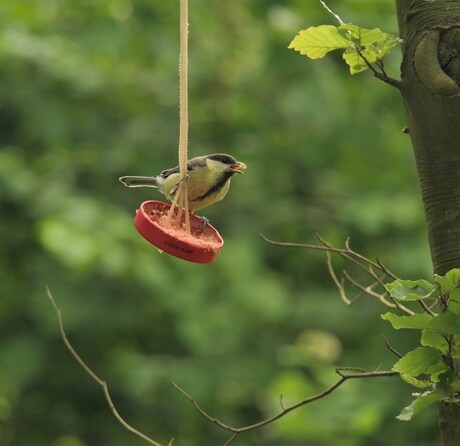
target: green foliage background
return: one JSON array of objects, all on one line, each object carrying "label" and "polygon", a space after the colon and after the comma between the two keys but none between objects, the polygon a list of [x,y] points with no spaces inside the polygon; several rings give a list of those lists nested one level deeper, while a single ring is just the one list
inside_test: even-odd
[{"label": "green foliage background", "polygon": [[[88,364],[109,382],[120,413],[134,425],[163,443],[175,436],[177,446],[222,445],[229,436],[205,420],[167,382],[173,378],[213,414],[231,425],[249,424],[278,411],[281,392],[287,405],[324,389],[335,381],[335,365],[389,369],[396,360],[381,340],[384,333],[401,353],[413,348],[417,338],[411,333],[394,333],[378,315],[385,310],[365,298],[350,309],[341,302],[327,272],[322,253],[277,248],[263,243],[258,233],[281,241],[314,242],[314,232],[339,245],[350,235],[355,249],[380,258],[403,278],[429,277],[431,271],[417,180],[408,137],[400,132],[405,123],[399,93],[366,74],[350,77],[339,55],[313,62],[286,48],[298,30],[334,21],[318,3],[304,0],[194,0],[190,2],[190,156],[225,151],[248,163],[246,174],[235,179],[227,200],[203,212],[226,240],[218,261],[207,266],[191,264],[158,253],[137,234],[132,224],[135,209],[144,200],[158,198],[155,191],[124,189],[116,179],[125,174],[154,174],[177,163],[178,119],[178,2],[155,0],[2,0],[0,7],[0,293],[0,444],[16,446],[135,446],[144,444],[119,426],[108,411],[98,386],[78,367],[60,342],[55,317],[43,289],[48,283],[63,313],[68,337]],[[411,387],[395,379],[349,382],[326,399],[291,414],[276,424],[238,439],[236,445],[305,446],[432,445],[438,441],[434,408],[407,424],[394,418],[410,400]],[[398,34],[392,0],[329,2],[345,20]],[[391,75],[398,76],[398,49],[387,63]],[[336,260],[337,268],[349,267]]]}]

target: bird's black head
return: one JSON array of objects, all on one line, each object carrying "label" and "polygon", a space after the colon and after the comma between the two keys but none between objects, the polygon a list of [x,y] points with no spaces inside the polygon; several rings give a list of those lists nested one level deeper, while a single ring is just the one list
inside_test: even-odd
[{"label": "bird's black head", "polygon": [[238,164],[238,162],[233,156],[226,154],[221,153],[217,153],[215,154],[207,155],[206,158],[223,163],[223,164],[230,165]]},{"label": "bird's black head", "polygon": [[226,177],[230,177],[237,173],[242,175],[243,171],[239,169],[246,169],[246,164],[238,161],[232,156],[225,154],[217,153],[219,154],[212,154],[205,157],[207,160],[211,160],[215,162],[223,164],[225,166],[217,169],[218,170],[222,170],[225,174]]}]

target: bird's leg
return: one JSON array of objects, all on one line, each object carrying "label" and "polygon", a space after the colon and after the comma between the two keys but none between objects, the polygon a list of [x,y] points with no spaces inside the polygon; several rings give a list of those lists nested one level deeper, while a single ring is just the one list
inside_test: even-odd
[{"label": "bird's leg", "polygon": [[201,219],[203,226],[204,229],[209,223],[209,219],[205,218],[207,217],[202,216],[198,217]]}]

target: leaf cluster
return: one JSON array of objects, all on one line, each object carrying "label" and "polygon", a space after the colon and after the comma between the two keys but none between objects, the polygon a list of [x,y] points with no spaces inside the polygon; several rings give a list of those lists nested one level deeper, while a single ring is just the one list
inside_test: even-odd
[{"label": "leaf cluster", "polygon": [[305,30],[299,32],[290,44],[289,47],[312,59],[318,59],[323,57],[330,51],[341,49],[343,50],[343,58],[349,67],[351,74],[355,74],[366,70],[374,65],[382,66],[383,59],[392,49],[402,41],[398,37],[382,32],[379,28],[369,29],[364,28],[358,25],[341,23],[339,26],[327,25],[323,25],[316,27],[311,27]]},{"label": "leaf cluster", "polygon": [[[386,290],[394,300],[401,303],[416,302],[424,302],[425,312],[417,312],[411,315],[400,316],[392,312],[388,312],[382,315],[383,319],[389,321],[395,329],[413,329],[421,331],[421,345],[400,358],[398,362],[394,365],[393,370],[399,372],[402,379],[417,388],[425,390],[421,393],[414,393],[415,399],[410,405],[404,408],[398,418],[402,420],[409,420],[415,415],[428,406],[439,401],[454,402],[460,402],[460,374],[455,365],[460,356],[460,269],[453,269],[443,276],[435,274],[434,283],[424,280],[397,280],[386,285]],[[431,308],[437,308],[440,313],[435,313]]]}]

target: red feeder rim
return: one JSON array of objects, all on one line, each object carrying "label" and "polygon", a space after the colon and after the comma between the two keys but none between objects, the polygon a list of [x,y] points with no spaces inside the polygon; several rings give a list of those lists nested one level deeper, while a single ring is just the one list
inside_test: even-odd
[{"label": "red feeder rim", "polygon": [[174,256],[191,262],[200,263],[210,263],[217,257],[224,242],[217,230],[209,224],[204,224],[201,218],[190,212],[190,218],[191,234],[172,228],[165,228],[160,225],[160,218],[166,215],[172,205],[159,201],[153,200],[144,202],[136,212],[134,224],[139,233],[149,242],[162,251]]}]

